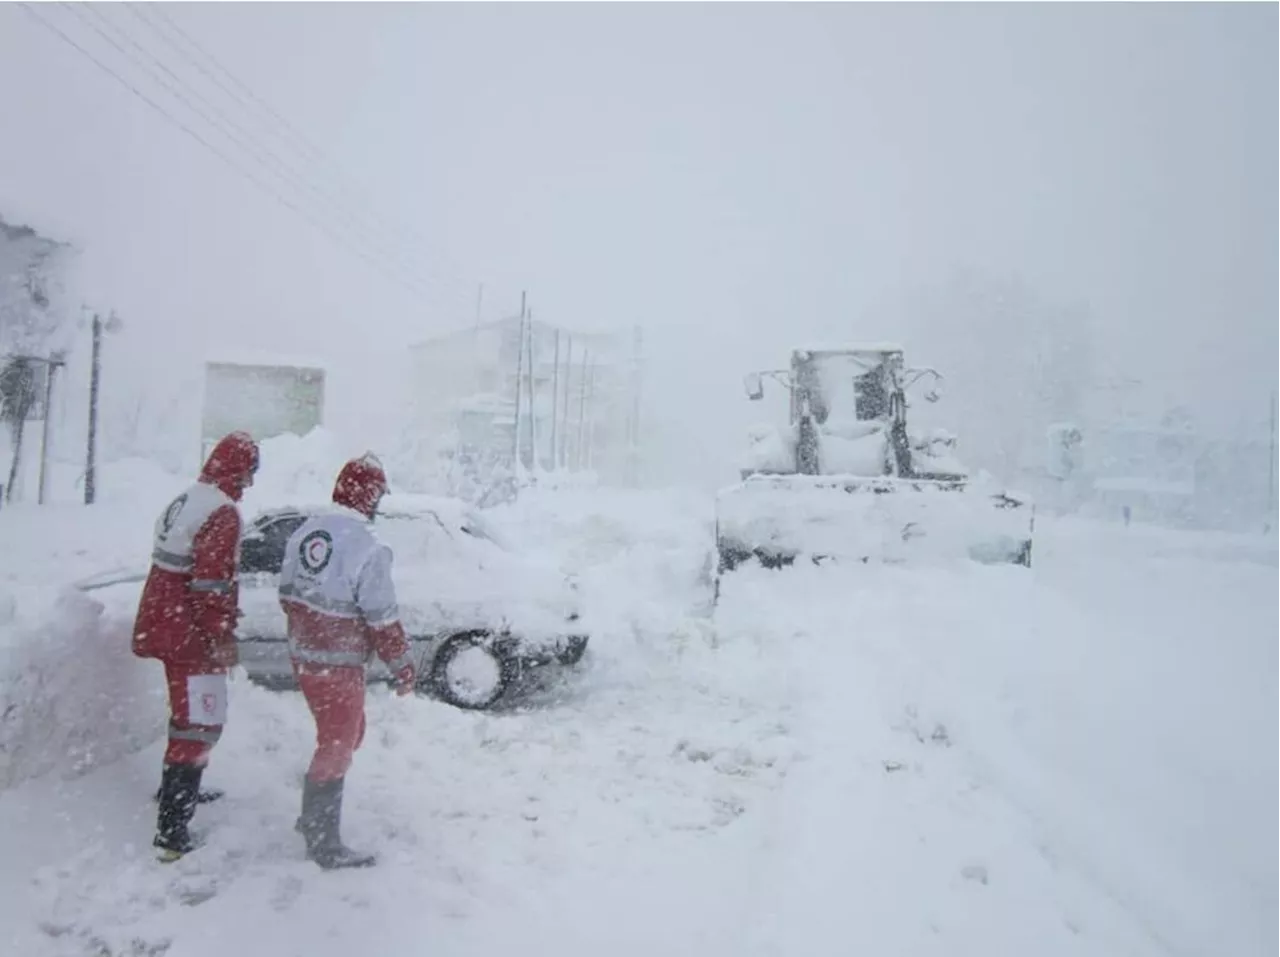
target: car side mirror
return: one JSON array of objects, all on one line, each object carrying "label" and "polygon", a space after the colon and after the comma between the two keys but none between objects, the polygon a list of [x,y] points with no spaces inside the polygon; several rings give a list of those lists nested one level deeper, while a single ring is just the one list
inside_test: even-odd
[{"label": "car side mirror", "polygon": [[764,394],[762,377],[760,373],[749,373],[744,378],[744,385],[748,399],[752,401],[756,401],[762,399]]}]

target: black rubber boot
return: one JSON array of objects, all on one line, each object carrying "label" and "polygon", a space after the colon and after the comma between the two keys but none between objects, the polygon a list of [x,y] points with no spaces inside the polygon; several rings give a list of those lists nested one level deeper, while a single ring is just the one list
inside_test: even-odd
[{"label": "black rubber boot", "polygon": [[[200,789],[197,795],[196,802],[199,805],[212,803],[222,798],[225,793],[222,789],[214,788],[208,789]],[[160,791],[158,790],[153,796],[153,801],[159,802],[160,798]]]},{"label": "black rubber boot", "polygon": [[195,848],[195,844],[190,837],[188,826],[195,812],[203,768],[192,765],[173,764],[164,766],[159,793],[157,827],[153,845],[160,850],[160,860],[167,862],[174,861]]},{"label": "black rubber boot", "polygon": [[344,846],[339,835],[344,779],[324,782],[314,782],[307,777],[304,783],[301,815],[296,826],[302,833],[307,845],[307,858],[315,862],[323,869],[334,869],[371,866],[376,863],[376,855],[358,852]]}]

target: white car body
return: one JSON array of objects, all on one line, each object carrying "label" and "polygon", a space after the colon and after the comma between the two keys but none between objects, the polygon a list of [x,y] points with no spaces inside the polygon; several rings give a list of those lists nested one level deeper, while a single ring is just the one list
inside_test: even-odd
[{"label": "white car body", "polygon": [[[520,677],[525,670],[554,663],[573,664],[585,650],[586,637],[577,630],[577,599],[574,581],[559,568],[516,550],[461,500],[431,496],[398,495],[385,497],[373,526],[376,536],[394,551],[393,569],[401,620],[414,650],[422,688],[431,684],[436,653],[454,636],[468,635],[500,663],[505,684]],[[270,685],[293,686],[294,678],[288,650],[285,617],[277,598],[280,561],[289,535],[308,516],[333,507],[328,502],[274,507],[247,518],[242,542],[238,642],[240,662],[251,679]],[[75,584],[117,615],[134,615],[147,569],[108,572]],[[449,687],[436,687],[443,697],[462,707],[483,707],[493,703],[481,695],[482,704],[454,695]],[[374,656],[366,669],[370,681],[388,678],[385,666]]]}]

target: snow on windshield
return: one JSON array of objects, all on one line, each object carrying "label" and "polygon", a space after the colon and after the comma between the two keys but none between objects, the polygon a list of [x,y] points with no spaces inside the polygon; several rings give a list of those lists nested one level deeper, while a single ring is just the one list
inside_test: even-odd
[{"label": "snow on windshield", "polygon": [[825,412],[824,418],[829,422],[851,421],[858,417],[860,400],[863,404],[862,416],[867,417],[877,417],[876,410],[867,407],[867,399],[857,384],[858,379],[877,367],[881,357],[875,355],[855,354],[843,354],[820,357],[814,360],[815,376],[811,387],[817,391],[820,403]]},{"label": "snow on windshield", "polygon": [[397,560],[406,562],[425,561],[434,548],[440,547],[442,543],[455,550],[472,548],[476,542],[487,542],[491,546],[504,547],[488,526],[475,516],[465,512],[455,515],[434,510],[395,512],[379,516],[374,527],[378,538],[394,550]]}]

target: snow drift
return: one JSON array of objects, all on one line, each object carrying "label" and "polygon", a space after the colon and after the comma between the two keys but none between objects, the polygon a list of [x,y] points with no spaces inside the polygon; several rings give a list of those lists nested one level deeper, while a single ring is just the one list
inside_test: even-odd
[{"label": "snow drift", "polygon": [[[148,855],[160,741],[128,753],[148,732],[101,720],[119,760],[96,737],[74,780],[52,772],[0,792],[1,949],[32,956],[141,953],[209,957],[229,952],[331,955],[375,945],[381,953],[490,953],[766,955],[844,951],[880,954],[1262,955],[1276,952],[1276,592],[1274,544],[1046,520],[1032,570],[974,565],[798,567],[784,574],[749,566],[727,580],[715,617],[707,617],[706,561],[715,541],[709,500],[666,493],[536,489],[486,515],[509,535],[577,572],[592,634],[592,653],[573,674],[513,711],[484,716],[370,690],[368,732],[351,773],[345,828],[349,842],[384,855],[375,872],[328,875],[306,863],[292,825],[314,731],[300,697],[233,682],[230,720],[208,774],[229,796],[196,814],[206,847],[167,869]],[[4,566],[13,619],[5,630],[41,626],[53,602],[38,577],[60,562],[69,570],[103,547],[51,511],[20,543],[26,567]],[[124,659],[114,677],[149,708],[146,664]],[[84,695],[93,658],[83,654],[51,692]],[[8,658],[11,668],[49,668],[72,650],[54,641],[45,660]],[[149,529],[152,506],[115,520]]]},{"label": "snow drift", "polygon": [[153,742],[163,735],[166,717],[164,683],[159,671],[133,657],[129,647],[131,621],[117,618],[100,619],[90,601],[75,592],[63,592],[48,606],[34,596],[26,596],[23,605],[36,610],[35,620],[18,621],[0,630],[0,790],[48,772],[70,777],[115,760]]}]

